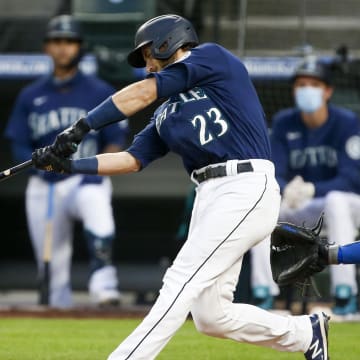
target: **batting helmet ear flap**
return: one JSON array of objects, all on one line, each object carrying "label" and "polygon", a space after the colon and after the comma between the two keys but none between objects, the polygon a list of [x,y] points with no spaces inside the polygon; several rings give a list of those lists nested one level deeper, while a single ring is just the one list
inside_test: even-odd
[{"label": "batting helmet ear flap", "polygon": [[141,52],[141,48],[146,45],[150,45],[152,56],[157,59],[161,59],[165,60],[171,57],[176,51],[178,49],[185,45],[195,46],[199,44],[198,37],[194,28],[188,20],[180,16],[170,14],[168,15],[162,15],[149,20],[142,25],[137,31],[135,37],[135,48],[129,54],[127,59],[129,64],[134,67],[144,67],[146,65]]}]

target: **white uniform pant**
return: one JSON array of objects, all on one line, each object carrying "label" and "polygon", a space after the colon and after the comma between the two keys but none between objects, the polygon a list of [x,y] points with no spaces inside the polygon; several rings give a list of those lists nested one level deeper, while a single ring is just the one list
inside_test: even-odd
[{"label": "white uniform pant", "polygon": [[[308,227],[314,227],[317,221],[322,212],[324,212],[324,233],[327,237],[330,243],[335,243],[340,245],[344,245],[354,241],[360,224],[360,196],[356,194],[347,192],[331,191],[325,197],[312,199],[306,203],[304,207],[295,210],[282,206],[279,220],[291,222],[300,225],[304,224]],[[333,294],[337,285],[347,285],[352,288],[352,292],[355,296],[358,291],[356,277],[356,265],[330,265],[331,283],[331,291]]]},{"label": "white uniform pant", "polygon": [[[109,236],[114,233],[114,222],[111,204],[112,185],[109,178],[105,178],[101,184],[92,184],[80,185],[82,175],[76,175],[65,180],[54,183],[54,191],[52,225],[52,253],[50,267],[51,280],[50,289],[50,304],[55,307],[68,307],[72,305],[72,300],[70,282],[70,274],[72,250],[73,228],[74,219],[82,221],[84,228],[99,236]],[[26,191],[26,211],[30,236],[38,266],[41,272],[43,261],[44,241],[46,221],[48,206],[49,183],[36,176],[32,176],[29,180]]]},{"label": "white uniform pant", "polygon": [[238,279],[244,253],[271,233],[277,221],[280,202],[279,189],[274,177],[274,169],[272,163],[264,160],[256,160],[251,162],[256,171],[204,181],[197,188],[197,194],[194,205],[188,238],[172,265],[165,274],[159,297],[143,321],[119,346],[108,358],[112,360],[139,359],[153,360],[186,319],[190,311],[198,330],[209,335],[262,345],[285,351],[307,351],[313,335],[309,317],[305,316],[296,317],[275,315],[251,305],[232,303],[233,295]]}]

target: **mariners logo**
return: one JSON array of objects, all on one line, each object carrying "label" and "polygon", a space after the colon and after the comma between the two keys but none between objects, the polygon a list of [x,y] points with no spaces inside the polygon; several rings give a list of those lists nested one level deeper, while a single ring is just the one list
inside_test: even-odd
[{"label": "mariners logo", "polygon": [[360,158],[360,136],[356,135],[353,135],[346,141],[345,148],[347,154],[351,159],[355,160],[359,160]]}]

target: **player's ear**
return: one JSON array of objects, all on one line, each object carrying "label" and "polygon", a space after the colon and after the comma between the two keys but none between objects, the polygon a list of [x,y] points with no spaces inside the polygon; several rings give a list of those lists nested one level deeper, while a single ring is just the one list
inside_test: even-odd
[{"label": "player's ear", "polygon": [[43,44],[43,51],[45,54],[49,54],[49,43],[48,41],[44,41]]},{"label": "player's ear", "polygon": [[325,87],[324,94],[325,100],[328,101],[331,97],[332,96],[334,91],[334,87],[328,85]]}]

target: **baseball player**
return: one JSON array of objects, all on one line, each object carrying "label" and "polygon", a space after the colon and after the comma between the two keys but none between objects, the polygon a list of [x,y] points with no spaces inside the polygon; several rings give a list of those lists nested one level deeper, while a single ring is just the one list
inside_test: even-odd
[{"label": "baseball player", "polygon": [[[129,85],[110,97],[71,127],[58,136],[54,144],[34,152],[32,158],[37,167],[62,172],[100,174],[119,174],[143,170],[148,164],[172,151],[181,156],[186,170],[197,187],[188,237],[174,261],[165,274],[159,296],[143,322],[114,350],[108,359],[154,359],[191,313],[197,330],[208,335],[256,344],[290,352],[304,352],[307,359],[328,359],[327,340],[328,317],[322,313],[305,316],[280,316],[250,305],[233,303],[233,293],[239,276],[244,252],[270,235],[277,221],[280,202],[279,188],[274,175],[274,167],[270,159],[270,146],[262,108],[245,67],[239,59],[222,47],[213,43],[198,44],[198,39],[191,23],[178,15],[162,15],[146,22],[138,30],[135,37],[135,47],[127,59],[133,67],[146,67],[149,74],[146,79]],[[160,97],[167,99],[155,112],[149,123],[134,139],[133,143],[126,151],[75,160],[65,158],[91,129],[96,129],[118,120],[119,116],[126,118],[149,105]]]},{"label": "baseball player", "polygon": [[267,238],[252,248],[250,252],[251,258],[250,264],[251,268],[250,278],[252,301],[253,304],[266,310],[271,310],[274,306],[274,298],[280,294],[279,286],[273,280],[270,262],[270,240]]},{"label": "baseball player", "polygon": [[[295,73],[293,80],[293,88],[296,108],[281,111],[274,116],[271,139],[273,159],[276,169],[276,174],[283,196],[279,219],[299,225],[305,224],[310,227],[314,225],[320,214],[324,212],[325,227],[329,243],[346,244],[354,241],[360,224],[360,183],[359,179],[360,151],[360,123],[358,117],[352,112],[328,103],[333,91],[326,67],[315,59],[311,59],[302,63]],[[332,294],[335,298],[334,313],[338,315],[351,314],[357,312],[357,290],[355,265],[331,267]]]},{"label": "baseball player", "polygon": [[[72,233],[74,220],[81,220],[90,255],[90,276],[88,286],[91,297],[97,304],[118,303],[119,296],[117,275],[111,259],[115,229],[111,203],[112,187],[110,179],[94,175],[62,175],[37,170],[32,172],[26,190],[26,211],[31,240],[40,272],[42,272],[42,256],[44,249],[44,240],[46,216],[49,212],[48,204],[52,204],[51,219],[53,226],[52,256],[51,263],[50,306],[64,308],[72,305],[70,270],[72,251]],[[61,15],[50,20],[44,40],[45,52],[52,58],[54,66],[53,72],[24,88],[17,100],[6,129],[6,136],[11,140],[14,156],[19,162],[29,158],[34,149],[53,142],[57,134],[69,126],[78,118],[86,115],[93,106],[108,97],[114,90],[110,85],[95,77],[86,76],[77,69],[83,50],[83,38],[79,24],[74,18],[68,15]],[[120,151],[124,145],[127,133],[127,121],[107,127],[104,131],[90,131],[73,157],[91,156],[103,151]]]}]

